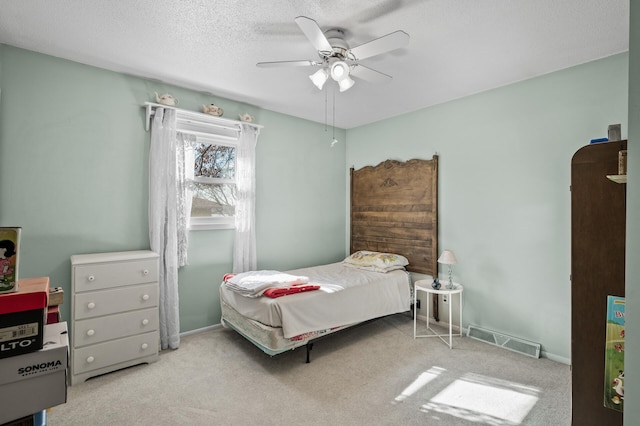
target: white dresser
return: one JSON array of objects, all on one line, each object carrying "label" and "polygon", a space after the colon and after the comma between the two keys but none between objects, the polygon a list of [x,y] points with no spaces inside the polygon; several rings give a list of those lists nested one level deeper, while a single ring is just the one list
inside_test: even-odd
[{"label": "white dresser", "polygon": [[72,274],[71,319],[71,385],[80,383],[91,377],[138,364],[153,362],[158,359],[159,343],[158,324],[159,320],[158,307],[158,255],[151,251],[136,251],[75,255],[71,256]]}]

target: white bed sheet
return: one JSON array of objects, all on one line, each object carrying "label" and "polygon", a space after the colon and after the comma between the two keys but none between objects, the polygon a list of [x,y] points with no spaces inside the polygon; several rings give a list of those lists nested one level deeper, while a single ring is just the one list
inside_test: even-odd
[{"label": "white bed sheet", "polygon": [[243,316],[273,327],[282,327],[285,338],[291,338],[301,334],[356,323],[383,316],[410,310],[410,292],[411,280],[408,272],[400,270],[383,273],[367,271],[346,266],[341,262],[331,264],[299,269],[285,272],[294,275],[309,277],[309,284],[316,284],[322,287],[318,290],[274,298],[263,297],[253,298],[246,297],[232,291],[222,284],[220,290],[221,299]]}]

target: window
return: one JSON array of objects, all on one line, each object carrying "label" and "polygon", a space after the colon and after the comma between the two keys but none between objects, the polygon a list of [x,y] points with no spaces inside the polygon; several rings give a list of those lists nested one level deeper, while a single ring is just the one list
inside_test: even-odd
[{"label": "window", "polygon": [[237,199],[236,176],[236,150],[240,133],[240,127],[234,123],[228,123],[223,119],[216,117],[208,117],[198,113],[197,116],[184,118],[177,116],[177,131],[185,134],[185,140],[191,141],[185,148],[185,171],[190,180],[189,186],[191,197],[190,229],[216,229],[233,228],[235,224],[235,208]]},{"label": "window", "polygon": [[193,157],[193,176],[192,193],[191,224],[193,229],[205,229],[233,227],[236,201],[236,185],[235,181],[236,159],[236,144],[224,143],[204,140],[198,137],[192,145]]}]

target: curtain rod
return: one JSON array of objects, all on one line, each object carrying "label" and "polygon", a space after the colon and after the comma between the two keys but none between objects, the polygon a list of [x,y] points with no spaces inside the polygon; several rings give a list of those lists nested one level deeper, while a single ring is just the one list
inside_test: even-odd
[{"label": "curtain rod", "polygon": [[176,110],[177,118],[186,120],[191,119],[209,124],[218,127],[225,128],[231,130],[240,130],[242,123],[258,129],[264,128],[264,126],[253,123],[246,122],[224,118],[217,117],[207,114],[178,108],[150,102],[145,102],[143,106],[146,110],[146,118],[145,127],[146,131],[149,131],[151,119],[155,112],[155,107],[168,108]]}]

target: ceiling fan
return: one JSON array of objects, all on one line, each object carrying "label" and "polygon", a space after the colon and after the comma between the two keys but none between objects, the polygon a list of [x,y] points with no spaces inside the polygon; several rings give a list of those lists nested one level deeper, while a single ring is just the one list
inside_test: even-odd
[{"label": "ceiling fan", "polygon": [[407,45],[410,37],[406,32],[399,30],[352,48],[348,44],[344,38],[344,30],[336,27],[323,32],[315,20],[304,16],[299,16],[294,19],[296,23],[318,52],[319,60],[307,60],[264,62],[257,63],[257,67],[277,67],[304,66],[321,67],[308,78],[321,90],[329,77],[338,83],[341,92],[346,91],[355,84],[351,76],[370,82],[389,81],[392,77],[361,64],[360,60],[385,53],[403,47]]}]

